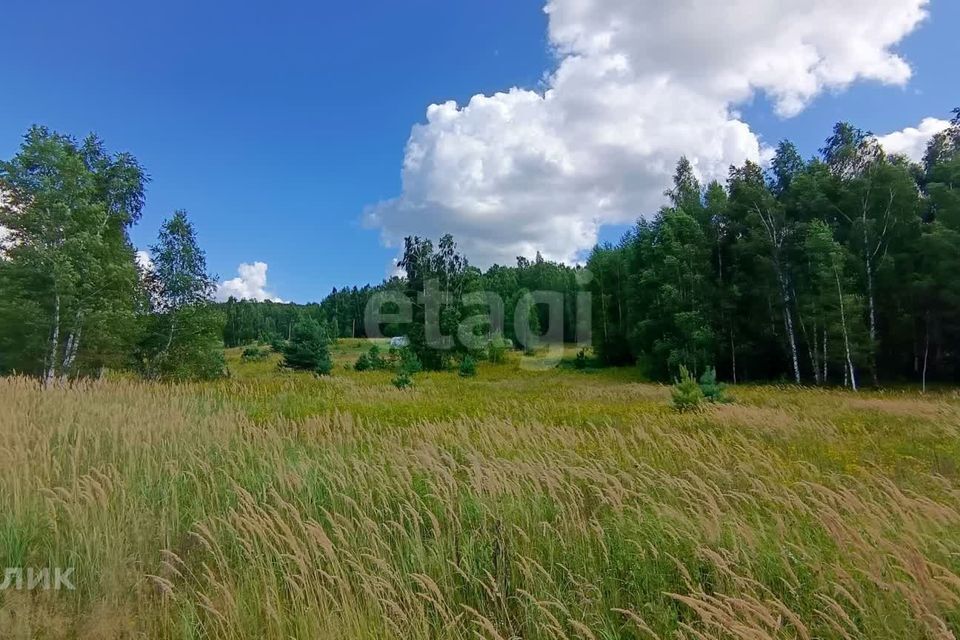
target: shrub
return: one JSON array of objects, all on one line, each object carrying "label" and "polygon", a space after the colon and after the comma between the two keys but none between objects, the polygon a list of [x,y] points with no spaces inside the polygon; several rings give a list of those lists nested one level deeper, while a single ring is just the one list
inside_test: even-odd
[{"label": "shrub", "polygon": [[242,351],[241,360],[245,362],[255,362],[264,360],[268,357],[269,353],[267,350],[256,346],[249,346]]},{"label": "shrub", "polygon": [[361,354],[354,365],[354,369],[359,372],[370,370],[372,368],[371,365],[370,360],[367,354]]},{"label": "shrub", "polygon": [[413,385],[413,378],[407,371],[401,368],[393,379],[392,384],[398,389],[404,389]]},{"label": "shrub", "polygon": [[371,369],[378,370],[382,370],[390,368],[390,362],[385,358],[381,354],[380,348],[376,344],[370,347],[367,357]]},{"label": "shrub", "polygon": [[578,353],[575,360],[574,365],[577,370],[583,370],[587,368],[588,363],[585,351],[581,349]]},{"label": "shrub", "polygon": [[469,355],[465,355],[461,361],[459,369],[459,375],[462,377],[472,377],[476,376],[476,364],[473,358]]},{"label": "shrub", "polygon": [[680,365],[680,377],[676,381],[671,391],[673,405],[674,409],[681,413],[695,411],[699,409],[704,399],[704,394],[694,377],[685,366]]},{"label": "shrub", "polygon": [[395,349],[391,348],[388,357],[382,357],[379,346],[373,345],[366,354],[362,354],[358,359],[354,367],[355,371],[382,370],[386,370],[391,369],[398,356]]},{"label": "shrub", "polygon": [[507,344],[506,340],[498,335],[491,338],[491,339],[487,346],[487,357],[490,362],[496,364],[500,364],[504,362],[506,358]]},{"label": "shrub", "polygon": [[399,357],[400,361],[399,365],[399,369],[411,375],[421,372],[423,368],[422,364],[415,352],[408,347],[399,350]]},{"label": "shrub", "polygon": [[699,382],[699,387],[703,395],[707,402],[716,403],[724,403],[730,401],[726,395],[726,386],[717,382],[716,371],[714,367],[710,367],[701,376]]}]

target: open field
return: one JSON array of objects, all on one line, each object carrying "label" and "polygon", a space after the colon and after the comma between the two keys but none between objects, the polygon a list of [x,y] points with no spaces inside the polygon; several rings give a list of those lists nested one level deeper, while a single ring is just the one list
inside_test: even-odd
[{"label": "open field", "polygon": [[366,345],[341,340],[332,378],[277,372],[275,361],[245,364],[229,353],[233,378],[218,383],[171,386],[116,380],[42,392],[26,379],[0,379],[0,562],[5,567],[73,567],[76,591],[0,591],[0,638],[532,638],[947,639],[960,632],[960,396],[956,391],[864,393],[769,387],[736,387],[735,402],[685,416],[672,412],[667,388],[637,382],[629,370],[584,373],[565,368],[539,373],[480,363],[480,377],[466,381],[451,373],[417,375],[414,389],[394,390],[387,372],[356,373],[347,368]]}]

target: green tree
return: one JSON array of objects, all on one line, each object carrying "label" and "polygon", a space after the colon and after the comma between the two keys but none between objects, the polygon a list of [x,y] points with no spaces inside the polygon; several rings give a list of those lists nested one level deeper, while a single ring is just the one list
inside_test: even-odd
[{"label": "green tree", "polygon": [[146,377],[169,379],[210,379],[225,375],[222,338],[225,322],[223,315],[210,303],[216,282],[207,272],[205,255],[198,244],[195,231],[185,211],[178,211],[161,226],[157,243],[151,247],[153,267],[144,277],[151,303],[151,312],[145,320],[146,326],[138,354],[139,364]]},{"label": "green tree", "polygon": [[801,383],[797,335],[794,319],[792,247],[796,229],[793,221],[787,216],[784,208],[771,191],[759,166],[749,161],[743,167],[732,170],[729,183],[730,205],[741,222],[744,237],[740,244],[751,256],[754,285],[767,294],[771,324],[775,324],[774,309],[778,311],[783,323],[786,350],[795,382]]},{"label": "green tree", "polygon": [[284,367],[301,371],[309,371],[322,375],[328,375],[332,370],[332,364],[329,351],[329,339],[326,332],[326,328],[314,319],[309,317],[305,317],[294,324],[290,340],[284,345],[282,350]]},{"label": "green tree", "polygon": [[408,332],[410,347],[426,370],[439,370],[447,368],[453,356],[468,353],[468,348],[457,340],[457,330],[463,315],[462,297],[471,278],[477,277],[475,271],[468,268],[468,261],[457,252],[457,248],[452,236],[446,235],[439,240],[436,250],[430,240],[413,237],[406,238],[404,253],[398,265],[406,271],[405,293],[413,305],[413,320]]},{"label": "green tree", "polygon": [[128,230],[141,217],[147,176],[131,154],[109,154],[94,135],[81,141],[35,126],[28,131],[15,158],[0,164],[0,188],[5,194],[0,205],[0,226],[7,229],[6,247],[0,265],[0,368],[41,376],[46,386],[84,373],[123,363],[135,338],[135,315],[138,304],[138,274]]},{"label": "green tree", "polygon": [[[882,344],[892,347],[892,339],[884,340],[882,310],[896,308],[893,299],[910,279],[896,265],[896,258],[911,250],[908,245],[918,237],[921,222],[919,192],[912,168],[904,162],[888,158],[872,136],[845,123],[837,125],[822,151],[825,161],[835,175],[837,182],[834,210],[846,245],[860,257],[862,272],[862,291],[867,304],[866,319],[870,340],[869,349],[870,372],[875,385],[880,379],[877,355]],[[888,316],[886,326],[894,326]]]}]

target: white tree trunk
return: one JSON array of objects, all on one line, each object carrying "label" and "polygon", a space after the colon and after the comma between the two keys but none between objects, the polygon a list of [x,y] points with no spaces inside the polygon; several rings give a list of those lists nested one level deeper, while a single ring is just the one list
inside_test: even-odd
[{"label": "white tree trunk", "polygon": [[854,391],[858,390],[857,386],[855,369],[852,360],[848,334],[845,316],[845,309],[841,284],[838,271],[834,268],[838,292],[838,296],[841,315],[841,323],[845,346],[847,365],[847,369],[845,372],[845,378],[849,375],[851,386]]},{"label": "white tree trunk", "polygon": [[780,282],[785,324],[792,358],[792,362],[796,383],[801,385],[801,379],[799,367],[799,361],[795,335],[792,315],[790,307],[790,300],[789,291],[786,284],[785,278],[778,264],[777,266],[778,276]]},{"label": "white tree trunk", "polygon": [[51,332],[50,343],[45,372],[44,373],[44,387],[51,387],[57,376],[57,367],[59,355],[60,315],[60,297],[56,292],[54,302],[54,309],[53,326]]},{"label": "white tree trunk", "polygon": [[823,344],[822,379],[825,385],[828,383],[828,335],[827,328],[824,326],[823,337]]},{"label": "white tree trunk", "polygon": [[83,325],[83,313],[78,313],[73,332],[69,336],[66,346],[63,363],[59,376],[61,381],[66,381],[71,374],[79,349]]}]

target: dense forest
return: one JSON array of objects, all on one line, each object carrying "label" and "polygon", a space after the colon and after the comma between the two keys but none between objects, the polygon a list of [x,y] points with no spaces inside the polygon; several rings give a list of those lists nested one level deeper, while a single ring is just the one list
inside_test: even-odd
[{"label": "dense forest", "polygon": [[[395,291],[406,295],[409,287],[406,278],[393,277],[376,286],[334,288],[321,302],[303,305],[230,299],[218,305],[226,318],[224,339],[227,346],[234,347],[256,342],[270,343],[277,338],[287,337],[297,319],[304,315],[326,323],[332,335],[341,338],[368,338],[364,312],[374,295],[387,291]],[[553,291],[561,293],[564,299],[563,328],[564,339],[569,342],[575,341],[577,328],[576,295],[579,290],[577,275],[583,269],[545,260],[538,254],[533,261],[523,258],[518,259],[516,266],[494,266],[484,272],[466,263],[458,278],[468,290],[494,292],[504,301],[504,336],[516,342],[513,316],[519,299],[532,291]],[[407,335],[409,327],[387,324],[379,327],[380,335],[387,337]],[[545,327],[549,324],[548,309],[538,306],[534,311],[537,315],[534,326]]]},{"label": "dense forest", "polygon": [[[615,245],[596,246],[584,266],[567,266],[537,258],[480,271],[459,254],[453,239],[408,238],[400,265],[406,274],[373,286],[336,288],[319,303],[302,305],[240,300],[213,302],[214,283],[186,213],[177,211],[162,227],[149,269],[139,265],[128,233],[143,211],[147,174],[130,154],[110,154],[95,136],[79,141],[36,126],[28,132],[16,157],[0,166],[0,372],[24,372],[50,383],[113,369],[129,369],[151,378],[197,378],[224,375],[222,348],[265,342],[280,350],[298,335],[309,335],[314,344],[345,337],[368,338],[367,309],[372,298],[388,291],[414,301],[433,279],[455,295],[445,301],[439,321],[446,335],[456,336],[447,355],[428,348],[421,329],[427,310],[415,301],[411,325],[377,324],[377,336],[407,335],[425,366],[441,369],[465,354],[482,357],[484,352],[456,329],[484,307],[471,293],[492,292],[503,302],[503,327],[476,326],[476,335],[495,329],[513,342],[527,343],[517,332],[547,333],[568,342],[583,338],[584,324],[590,324],[597,362],[606,365],[638,365],[651,379],[672,379],[683,366],[696,374],[713,367],[727,381],[787,380],[799,383],[857,386],[887,382],[957,382],[960,369],[960,109],[951,128],[933,138],[922,164],[885,154],[873,136],[846,123],[838,124],[816,158],[803,159],[793,144],[782,141],[767,168],[751,163],[731,168],[726,183],[699,184],[692,163],[681,158],[668,196],[669,204],[653,217],[643,219]],[[523,304],[540,290],[561,293],[563,312],[552,320],[548,304]],[[530,317],[515,323],[518,309]]]},{"label": "dense forest", "polygon": [[731,381],[785,379],[800,383],[856,385],[884,381],[956,381],[960,368],[960,110],[956,110],[952,128],[932,139],[922,166],[885,154],[873,137],[847,124],[838,124],[816,158],[804,160],[790,142],[781,142],[767,171],[752,162],[731,169],[726,184],[699,185],[687,160],[679,162],[667,205],[652,220],[642,221],[616,245],[597,247],[588,262],[595,279],[595,344],[600,357],[609,364],[639,363],[652,377],[668,378],[681,364],[696,372],[713,365]]}]

